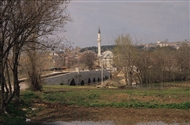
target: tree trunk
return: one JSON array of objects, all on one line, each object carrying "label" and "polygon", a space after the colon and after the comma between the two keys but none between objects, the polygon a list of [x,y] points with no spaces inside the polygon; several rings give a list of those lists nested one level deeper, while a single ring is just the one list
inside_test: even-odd
[{"label": "tree trunk", "polygon": [[37,61],[36,61],[37,59],[36,54],[36,50],[34,49],[35,50],[28,51],[29,63],[30,61],[28,73],[30,82],[31,84],[31,88],[35,91],[41,91],[42,88],[41,83],[41,74],[38,70],[37,72]]},{"label": "tree trunk", "polygon": [[20,92],[20,88],[18,78],[18,62],[19,50],[20,50],[18,46],[16,44],[13,48],[13,71],[12,69],[13,73],[14,87],[14,91],[16,98],[16,102],[20,103],[19,102]]},{"label": "tree trunk", "polygon": [[8,83],[9,89],[9,91],[12,95],[12,88],[11,84],[9,71],[8,67],[8,63],[4,64],[6,65],[6,71]]},{"label": "tree trunk", "polygon": [[0,113],[3,113],[5,109],[5,93],[4,88],[5,86],[4,75],[3,60],[3,51],[2,53],[3,49],[3,48],[1,44],[2,41],[0,41],[0,78],[1,92],[0,90],[1,97],[0,98],[1,102],[1,106]]}]

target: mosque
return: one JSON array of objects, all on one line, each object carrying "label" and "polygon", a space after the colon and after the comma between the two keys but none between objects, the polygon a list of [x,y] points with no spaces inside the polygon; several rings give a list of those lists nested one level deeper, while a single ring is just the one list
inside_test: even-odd
[{"label": "mosque", "polygon": [[98,34],[98,40],[97,38],[98,44],[98,59],[100,67],[102,67],[106,69],[112,69],[113,67],[113,53],[110,51],[106,51],[102,53],[101,52],[101,34],[100,29],[99,27]]}]

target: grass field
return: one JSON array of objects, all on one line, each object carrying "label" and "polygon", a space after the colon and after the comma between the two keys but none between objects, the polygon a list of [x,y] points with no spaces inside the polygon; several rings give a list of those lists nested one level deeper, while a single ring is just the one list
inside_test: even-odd
[{"label": "grass field", "polygon": [[36,92],[29,90],[22,91],[20,96],[21,102],[20,107],[17,107],[12,104],[8,107],[12,113],[8,115],[2,116],[0,117],[0,121],[4,121],[8,125],[20,124],[21,125],[26,125],[25,122],[26,118],[39,122],[50,121],[48,122],[57,121],[104,121],[108,120],[115,121],[125,121],[125,123],[134,123],[134,125],[139,122],[156,121],[162,121],[168,123],[176,123],[183,124],[189,123],[190,113],[190,83],[186,82],[181,82],[179,83],[167,83],[161,86],[163,87],[129,88],[124,88],[122,89],[114,87],[108,88],[97,88],[94,86],[79,86],[43,85],[43,92]]},{"label": "grass field", "polygon": [[45,102],[56,103],[60,103],[70,105],[75,105],[89,107],[107,107],[105,106],[114,107],[120,107],[131,108],[129,107],[138,108],[161,108],[182,109],[190,109],[190,88],[188,87],[174,87],[146,89],[130,88],[121,89],[115,88],[107,88],[101,89],[89,86],[50,86],[45,85],[43,88],[43,92],[42,93],[29,91],[29,90],[22,92],[21,96],[24,100],[29,101],[35,100],[35,101],[39,100],[43,100]]}]

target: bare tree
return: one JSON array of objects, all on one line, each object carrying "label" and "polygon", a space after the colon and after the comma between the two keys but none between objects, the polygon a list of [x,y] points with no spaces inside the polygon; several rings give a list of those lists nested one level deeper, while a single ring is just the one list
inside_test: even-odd
[{"label": "bare tree", "polygon": [[92,68],[96,59],[97,59],[96,54],[92,52],[88,51],[86,52],[84,52],[80,59],[81,63],[83,63],[87,66],[89,70],[92,70]]},{"label": "bare tree", "polygon": [[133,44],[132,40],[129,35],[125,35],[127,36],[120,36],[115,40],[116,46],[114,49],[114,63],[119,69],[123,71],[126,83],[130,86],[132,85],[133,68],[133,66],[135,66],[137,59],[137,53],[136,49]]},{"label": "bare tree", "polygon": [[150,61],[150,57],[151,53],[149,51],[145,50],[138,50],[136,65],[140,70],[139,77],[141,83],[145,83],[147,82],[148,84],[149,74],[148,76],[149,72],[149,67],[152,65]]},{"label": "bare tree", "polygon": [[58,44],[60,45],[56,48],[54,48],[54,50],[57,55],[58,56],[54,59],[55,61],[55,66],[57,67],[64,66],[68,65],[66,63],[66,58],[67,58],[71,55],[73,55],[72,52],[73,54],[72,49],[73,51],[72,43],[71,43],[67,41],[63,44]]},{"label": "bare tree", "polygon": [[186,78],[188,76],[189,72],[189,53],[189,47],[187,44],[186,46],[182,46],[179,50],[177,50],[171,47],[158,47],[153,50],[149,51],[147,50],[142,50],[138,53],[140,54],[138,63],[137,65],[141,70],[142,79],[143,83],[152,83],[167,82],[177,80],[182,80]]},{"label": "bare tree", "polygon": [[[1,95],[1,112],[5,111],[7,106],[15,95],[19,99],[20,88],[19,90],[18,71],[19,57],[24,47],[27,46],[31,48],[36,50],[43,46],[50,47],[51,43],[46,42],[47,38],[54,34],[56,29],[63,28],[66,23],[70,20],[70,16],[66,13],[67,1],[63,0],[57,1],[46,1],[32,0],[28,1],[22,0],[1,0],[0,3],[0,73]],[[4,73],[5,71],[5,64],[9,63],[10,56],[12,59],[12,64],[8,66],[12,69],[14,86],[13,93],[7,96],[7,92],[5,91],[6,87],[6,81]]]},{"label": "bare tree", "polygon": [[180,79],[186,80],[185,79],[190,76],[188,76],[190,72],[190,47],[186,44],[182,44],[180,48],[176,51],[176,57],[175,55],[176,63],[178,65],[174,65],[177,67],[179,73]]}]

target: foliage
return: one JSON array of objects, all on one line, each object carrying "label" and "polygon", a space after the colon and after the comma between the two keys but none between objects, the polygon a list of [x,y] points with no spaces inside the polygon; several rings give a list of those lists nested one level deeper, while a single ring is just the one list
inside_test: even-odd
[{"label": "foliage", "polygon": [[[91,47],[86,47],[81,49],[80,52],[83,52],[87,50],[90,50],[96,53],[98,53],[98,47],[93,46]],[[115,45],[105,45],[101,46],[102,51],[101,49],[102,52],[109,50],[112,51],[114,49]]]},{"label": "foliage", "polygon": [[40,99],[39,95],[41,94],[39,92],[35,92],[35,93],[30,90],[28,90],[23,92],[22,93],[21,98],[23,99],[25,103],[30,104],[31,103],[33,99]]},{"label": "foliage", "polygon": [[158,83],[184,80],[188,80],[190,77],[189,72],[190,74],[190,47],[189,45],[185,43],[180,45],[178,49],[168,46],[162,47],[158,47],[158,46],[153,49],[149,50],[144,49],[141,47],[134,45],[134,42],[132,38],[131,39],[129,35],[124,36],[120,36],[115,40],[114,55],[114,63],[119,70],[123,70],[126,82],[130,83],[130,78],[133,76],[128,73],[131,72],[132,66],[136,66],[140,70],[140,74],[138,74],[139,81],[142,83]]},{"label": "foliage", "polygon": [[1,121],[3,124],[10,125],[14,125],[18,124],[20,125],[24,125],[24,123],[26,119],[26,117],[27,111],[24,111],[21,109],[26,108],[27,108],[28,105],[22,101],[21,104],[21,106],[15,106],[12,102],[7,108],[8,114],[3,114],[1,117],[4,119]]},{"label": "foliage", "polygon": [[21,98],[20,105],[12,103],[8,105],[7,110],[8,113],[7,114],[5,113],[0,116],[0,123],[7,125],[26,125],[26,121],[27,117],[34,116],[37,111],[41,109],[40,106],[38,110],[32,110],[31,105],[33,101],[33,100],[37,100],[41,98],[39,97],[41,94],[41,93],[36,91],[34,92],[30,90],[26,90],[28,91],[23,91],[21,95]]},{"label": "foliage", "polygon": [[136,66],[137,60],[137,48],[135,47],[131,37],[129,35],[123,36],[122,35],[118,37],[115,41],[116,47],[115,45],[114,52],[114,63],[118,69],[122,70],[124,74],[125,81],[127,84],[127,85],[131,86],[133,81],[134,74],[133,71],[133,67]]}]

